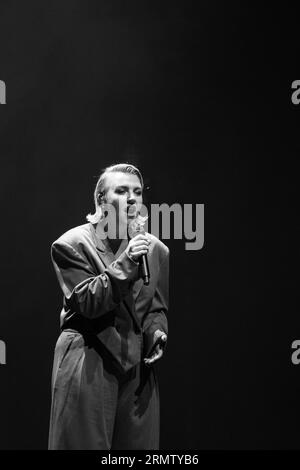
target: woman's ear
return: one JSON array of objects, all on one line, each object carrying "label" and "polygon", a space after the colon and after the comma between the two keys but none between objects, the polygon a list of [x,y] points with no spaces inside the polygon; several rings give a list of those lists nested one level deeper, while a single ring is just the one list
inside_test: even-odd
[{"label": "woman's ear", "polygon": [[102,192],[101,191],[98,195],[98,202],[100,205],[104,203],[105,201],[105,194]]}]

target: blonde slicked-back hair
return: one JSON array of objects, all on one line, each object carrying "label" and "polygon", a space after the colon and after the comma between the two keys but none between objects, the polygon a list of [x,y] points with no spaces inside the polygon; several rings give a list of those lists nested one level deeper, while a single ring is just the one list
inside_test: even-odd
[{"label": "blonde slicked-back hair", "polygon": [[116,172],[120,172],[132,174],[136,175],[139,178],[142,188],[144,187],[143,178],[138,168],[131,164],[127,163],[120,163],[118,164],[114,164],[104,169],[100,175],[96,184],[94,195],[95,212],[92,214],[89,213],[86,217],[87,221],[94,224],[99,222],[102,218],[101,199],[105,194],[105,178],[108,173]]}]

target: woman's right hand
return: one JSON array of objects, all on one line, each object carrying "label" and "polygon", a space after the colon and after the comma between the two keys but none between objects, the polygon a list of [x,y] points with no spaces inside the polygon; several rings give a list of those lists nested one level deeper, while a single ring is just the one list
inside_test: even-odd
[{"label": "woman's right hand", "polygon": [[150,244],[151,242],[149,238],[145,235],[141,234],[139,234],[133,238],[129,241],[128,245],[125,251],[129,257],[130,258],[134,261],[137,262],[141,256],[148,253]]}]

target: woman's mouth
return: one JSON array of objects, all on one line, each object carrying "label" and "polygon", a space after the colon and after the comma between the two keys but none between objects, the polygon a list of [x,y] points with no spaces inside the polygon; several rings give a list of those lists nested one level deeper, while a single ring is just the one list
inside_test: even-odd
[{"label": "woman's mouth", "polygon": [[128,217],[132,217],[136,215],[136,210],[137,212],[136,206],[128,206],[127,209],[127,213]]}]

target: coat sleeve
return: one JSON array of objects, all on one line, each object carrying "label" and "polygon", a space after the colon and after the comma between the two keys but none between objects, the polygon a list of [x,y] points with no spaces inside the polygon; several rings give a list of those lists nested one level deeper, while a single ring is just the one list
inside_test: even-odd
[{"label": "coat sleeve", "polygon": [[51,247],[51,257],[58,280],[67,302],[73,310],[90,319],[97,318],[114,309],[129,292],[138,275],[138,265],[123,252],[115,261],[108,266],[102,274],[95,273],[91,265],[86,258],[73,247],[66,242],[60,240],[53,243]]},{"label": "coat sleeve", "polygon": [[151,353],[159,337],[155,334],[157,330],[160,330],[168,335],[168,326],[167,315],[169,304],[169,249],[165,258],[161,264],[159,270],[158,280],[151,306],[143,324],[144,342],[144,355],[147,356]]}]

